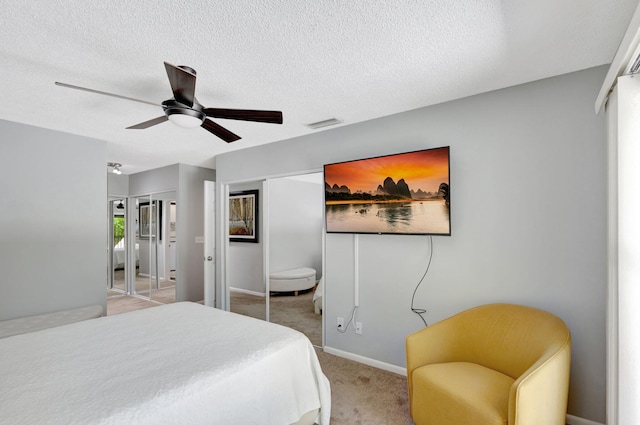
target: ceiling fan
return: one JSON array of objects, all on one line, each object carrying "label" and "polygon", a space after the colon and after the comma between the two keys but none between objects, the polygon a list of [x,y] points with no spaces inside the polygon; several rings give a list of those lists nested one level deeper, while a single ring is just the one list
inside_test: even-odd
[{"label": "ceiling fan", "polygon": [[163,107],[164,115],[126,128],[129,129],[145,129],[169,120],[179,126],[189,128],[200,126],[228,143],[238,140],[242,138],[212,121],[208,117],[269,123],[282,124],[283,120],[281,111],[252,110],[236,109],[208,108],[200,104],[195,97],[196,70],[187,66],[177,66],[164,62],[165,67],[174,97],[164,101],[161,105],[151,102],[120,95],[77,86],[59,82],[55,82],[56,85],[124,99]]}]

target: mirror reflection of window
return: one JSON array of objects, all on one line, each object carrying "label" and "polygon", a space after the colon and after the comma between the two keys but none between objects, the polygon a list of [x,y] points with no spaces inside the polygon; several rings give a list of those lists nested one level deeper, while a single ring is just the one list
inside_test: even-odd
[{"label": "mirror reflection of window", "polygon": [[109,276],[108,292],[108,296],[121,295],[126,293],[125,251],[125,245],[126,241],[125,237],[126,227],[125,215],[126,207],[126,199],[117,199],[110,201],[110,208],[111,212],[110,219],[111,235],[110,246],[112,270]]}]

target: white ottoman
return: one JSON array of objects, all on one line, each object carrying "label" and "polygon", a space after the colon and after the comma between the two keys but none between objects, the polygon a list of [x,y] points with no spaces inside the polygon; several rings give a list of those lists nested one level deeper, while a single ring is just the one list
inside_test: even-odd
[{"label": "white ottoman", "polygon": [[316,283],[316,270],[311,268],[297,268],[293,269],[271,273],[269,278],[271,292],[294,292],[297,297],[299,291],[307,290],[314,287]]}]

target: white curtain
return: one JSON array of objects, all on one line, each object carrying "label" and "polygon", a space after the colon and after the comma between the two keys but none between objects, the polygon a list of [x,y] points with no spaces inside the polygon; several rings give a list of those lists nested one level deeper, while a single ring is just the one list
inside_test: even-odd
[{"label": "white curtain", "polygon": [[608,350],[607,423],[611,425],[640,424],[640,353],[640,267],[640,189],[640,123],[640,76],[623,76],[618,78],[616,86],[609,98],[607,109],[609,156],[609,296]]}]

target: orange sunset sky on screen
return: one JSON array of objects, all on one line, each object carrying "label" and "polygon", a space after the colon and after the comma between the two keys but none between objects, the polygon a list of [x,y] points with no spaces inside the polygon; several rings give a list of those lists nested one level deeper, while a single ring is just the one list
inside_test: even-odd
[{"label": "orange sunset sky on screen", "polygon": [[449,184],[448,155],[448,147],[402,154],[329,165],[325,167],[325,180],[329,185],[348,186],[352,193],[359,191],[366,192],[375,192],[378,186],[382,184],[387,177],[391,177],[396,184],[401,179],[405,180],[411,191],[421,189],[426,192],[437,192],[439,185],[444,182]]}]

